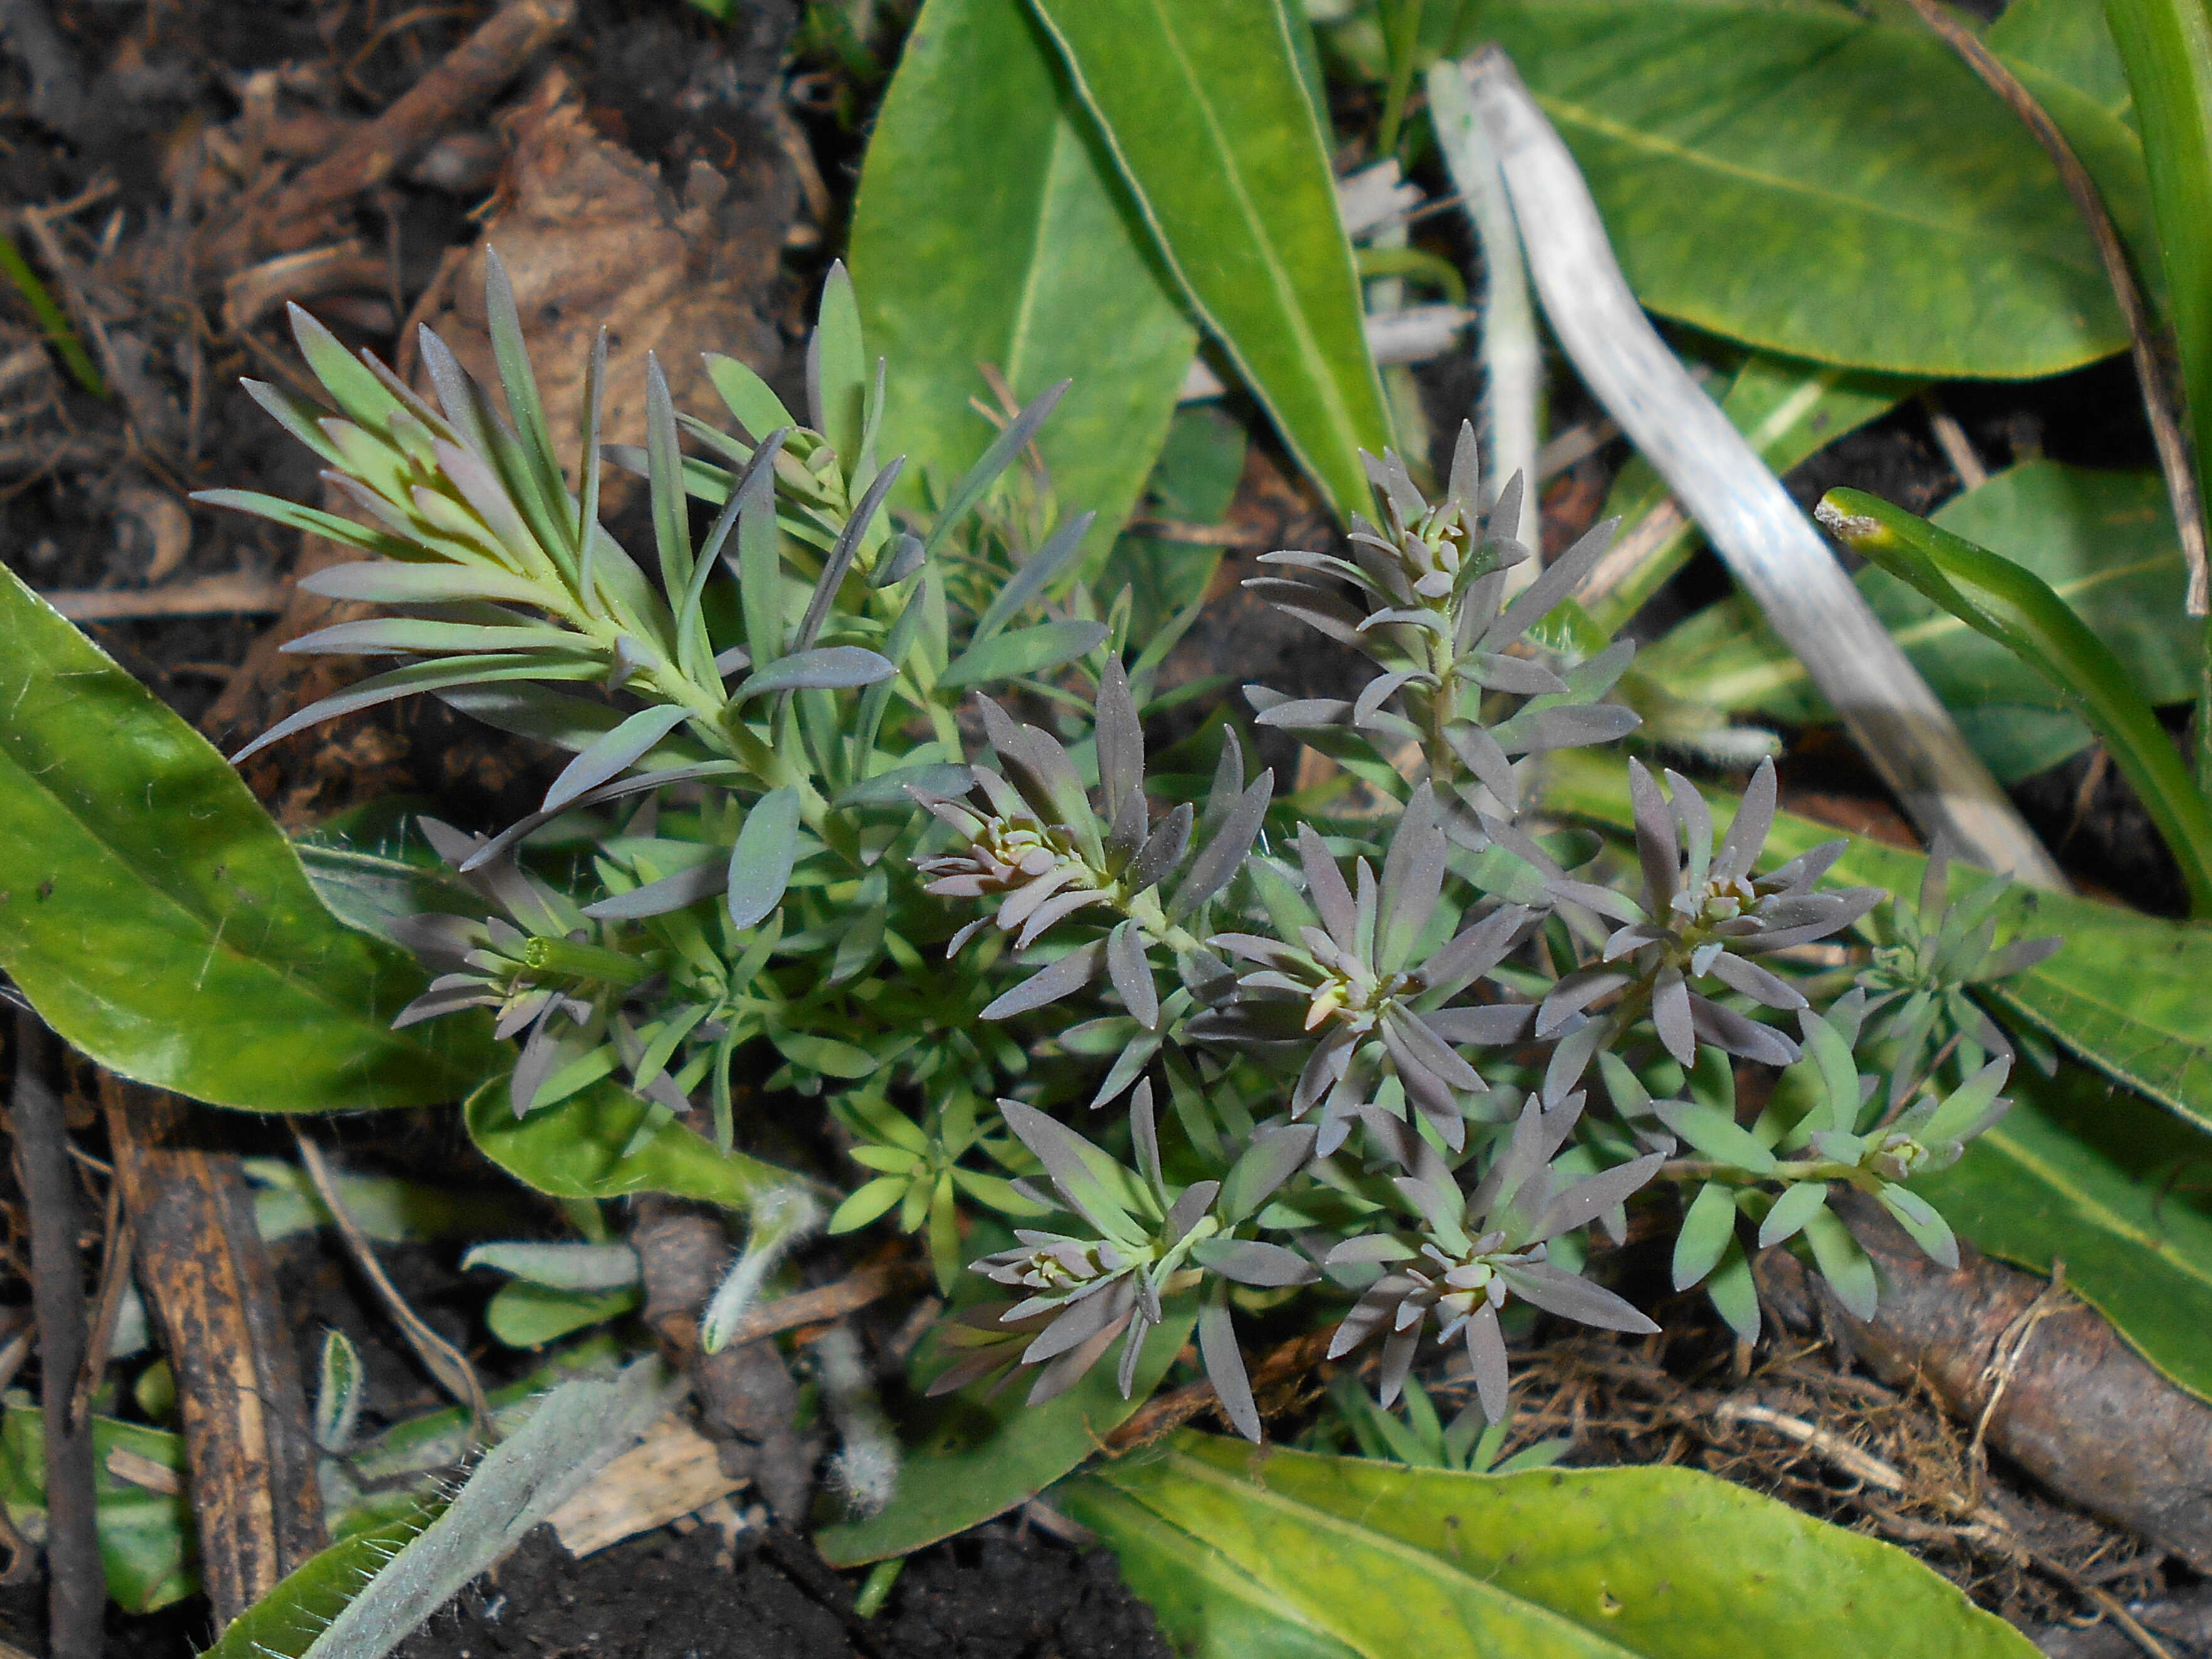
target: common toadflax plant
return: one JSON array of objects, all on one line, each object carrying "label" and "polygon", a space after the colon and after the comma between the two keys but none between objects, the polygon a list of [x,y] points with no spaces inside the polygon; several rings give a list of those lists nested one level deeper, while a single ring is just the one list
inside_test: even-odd
[{"label": "common toadflax plant", "polygon": [[[1145,724],[1176,627],[1133,641],[1128,593],[1100,593],[1079,556],[1091,520],[1060,512],[1024,452],[1055,394],[1018,413],[964,478],[908,479],[878,428],[888,366],[866,356],[848,283],[833,273],[809,357],[806,420],[734,361],[709,362],[726,422],[678,414],[654,368],[641,451],[599,442],[598,362],[581,416],[580,477],[564,472],[495,262],[489,294],[497,397],[426,332],[428,400],[295,312],[299,343],[335,410],[254,387],[358,515],[229,492],[215,498],[350,544],[369,556],[307,579],[314,591],[385,608],[292,645],[393,661],[263,737],[421,692],[571,756],[534,813],[491,836],[422,825],[455,877],[450,908],[397,925],[437,975],[408,1019],[488,1007],[518,1047],[506,1098],[524,1116],[616,1084],[652,1103],[641,1136],[681,1119],[728,1146],[815,1101],[849,1164],[830,1231],[888,1224],[923,1237],[957,1305],[939,1333],[939,1390],[1020,1372],[1034,1402],[1106,1364],[1130,1392],[1152,1333],[1188,1329],[1230,1421],[1260,1436],[1238,1322],[1334,1325],[1333,1354],[1376,1345],[1380,1397],[1394,1400],[1430,1342],[1463,1352],[1486,1419],[1505,1415],[1510,1334],[1534,1311],[1615,1330],[1656,1328],[1591,1269],[1594,1243],[1624,1237],[1631,1204],[1674,1233],[1674,1287],[1702,1286],[1741,1335],[1758,1332],[1748,1250],[1793,1241],[1855,1311],[1871,1311],[1873,1269],[1828,1200],[1848,1188],[1879,1201],[1939,1261],[1956,1259],[1949,1229],[1910,1185],[1998,1118],[2011,1054],[1974,990],[2040,957],[2047,942],[1993,950],[1994,882],[1950,909],[1941,859],[1917,915],[1884,918],[1875,892],[1828,881],[1841,842],[1784,860],[1767,856],[1777,783],[1763,766],[1724,826],[1689,780],[1630,760],[1636,834],[1620,850],[1540,817],[1543,756],[1632,738],[1636,715],[1608,699],[1632,647],[1575,657],[1546,624],[1606,548],[1603,526],[1522,584],[1530,552],[1492,527],[1517,521],[1518,478],[1485,500],[1468,430],[1433,501],[1394,455],[1370,462],[1376,507],[1340,552],[1274,551],[1249,587],[1364,661],[1345,698],[1294,699],[1260,686],[1162,765],[1148,764]],[[1335,760],[1355,788],[1293,811],[1245,753],[1253,726],[1288,733]],[[793,1171],[709,1322],[712,1334],[817,1213]],[[652,544],[628,550],[599,522],[605,459],[646,476]]]}]

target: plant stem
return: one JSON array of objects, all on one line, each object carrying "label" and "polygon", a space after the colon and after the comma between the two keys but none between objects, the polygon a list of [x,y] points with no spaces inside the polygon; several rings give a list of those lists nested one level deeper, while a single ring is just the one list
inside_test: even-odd
[{"label": "plant stem", "polygon": [[1389,77],[1376,143],[1379,156],[1393,155],[1398,148],[1413,72],[1413,58],[1419,40],[1425,0],[1396,0],[1388,49]]}]

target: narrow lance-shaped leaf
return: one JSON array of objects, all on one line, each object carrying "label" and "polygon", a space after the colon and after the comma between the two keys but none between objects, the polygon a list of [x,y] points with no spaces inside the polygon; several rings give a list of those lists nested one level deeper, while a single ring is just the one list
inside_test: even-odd
[{"label": "narrow lance-shaped leaf", "polygon": [[1840,539],[1966,623],[2004,645],[2075,701],[2154,819],[2183,874],[2196,915],[2212,914],[2212,815],[2166,735],[2118,659],[2038,577],[2003,558],[1863,492],[1838,489],[1823,498],[1819,515]]},{"label": "narrow lance-shaped leaf", "polygon": [[1163,253],[1188,300],[1340,515],[1364,508],[1370,496],[1358,452],[1382,450],[1389,433],[1378,377],[1365,341],[1359,288],[1337,205],[1324,131],[1299,80],[1288,12],[1277,0],[1220,0],[1196,8],[1148,0],[1034,0]]}]

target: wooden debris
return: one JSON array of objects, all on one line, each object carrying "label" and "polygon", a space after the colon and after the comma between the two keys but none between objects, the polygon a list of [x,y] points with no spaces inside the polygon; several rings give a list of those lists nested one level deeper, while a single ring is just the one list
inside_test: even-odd
[{"label": "wooden debris", "polygon": [[227,1624],[325,1542],[304,1393],[288,1326],[277,1301],[271,1265],[254,1225],[252,1200],[235,1155],[208,1150],[193,1109],[178,1097],[104,1074],[100,1084],[116,1176],[137,1235],[137,1275],[174,1373],[204,1583],[217,1627]]},{"label": "wooden debris", "polygon": [[46,1513],[50,1659],[100,1659],[106,1587],[96,1536],[93,1444],[89,1422],[72,1423],[71,1399],[87,1345],[84,1273],[79,1253],[79,1188],[69,1147],[63,1103],[46,1073],[51,1048],[37,1016],[22,1011],[15,1018],[11,1124],[18,1181],[29,1208],[33,1293],[39,1333]]},{"label": "wooden debris", "polygon": [[722,1471],[719,1447],[679,1413],[656,1422],[642,1443],[610,1463],[548,1518],[566,1549],[579,1559],[641,1533],[695,1514],[738,1489],[744,1482]]},{"label": "wooden debris", "polygon": [[57,590],[41,595],[64,617],[76,623],[102,623],[212,615],[275,613],[285,609],[289,591],[283,583],[264,577],[238,572],[143,588]]}]

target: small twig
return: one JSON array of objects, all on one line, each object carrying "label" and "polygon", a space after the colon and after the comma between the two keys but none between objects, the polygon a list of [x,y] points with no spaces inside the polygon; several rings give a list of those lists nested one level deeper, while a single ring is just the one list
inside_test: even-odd
[{"label": "small twig", "polygon": [[757,1307],[732,1328],[725,1346],[738,1346],[784,1331],[839,1319],[877,1302],[896,1290],[927,1277],[927,1270],[912,1262],[896,1261],[860,1268],[840,1281],[805,1291],[792,1294]]},{"label": "small twig", "polygon": [[1932,390],[1923,390],[1917,398],[1940,449],[1957,476],[1963,489],[1970,491],[1988,482],[1989,474],[1960,422],[1944,408]]},{"label": "small twig", "polygon": [[1908,1482],[1901,1471],[1840,1436],[1806,1420],[1756,1403],[1731,1399],[1723,1401],[1714,1407],[1714,1416],[1723,1421],[1763,1427],[1794,1441],[1863,1484],[1899,1494],[1908,1492]]},{"label": "small twig", "polygon": [[78,1370],[70,1404],[70,1422],[72,1431],[82,1431],[89,1421],[92,1399],[102,1378],[125,1292],[130,1284],[130,1265],[134,1241],[132,1222],[123,1201],[121,1184],[111,1176],[105,1208],[102,1255],[95,1305],[87,1350]]},{"label": "small twig", "polygon": [[[324,212],[385,181],[456,121],[473,112],[574,20],[575,0],[507,0],[484,23],[333,154],[293,180],[232,239],[280,252],[316,239]],[[226,269],[226,262],[214,258],[208,268]],[[243,254],[243,248],[222,250]]]},{"label": "small twig", "polygon": [[[1993,1346],[1990,1358],[1982,1372],[1980,1379],[1990,1384],[1990,1393],[1978,1415],[1968,1449],[1969,1463],[1978,1482],[1986,1465],[1985,1439],[1991,1421],[2019,1368],[2035,1331],[2044,1320],[2073,1305],[2073,1299],[2064,1286],[2064,1261],[2054,1258],[2051,1281],[2042,1292],[2005,1328]],[[1932,1073],[1940,1060],[1929,1067]]]},{"label": "small twig", "polygon": [[47,1047],[40,1021],[29,1012],[16,1015],[12,1116],[17,1175],[30,1212],[33,1291],[40,1339],[40,1390],[46,1491],[49,1641],[52,1659],[97,1659],[102,1650],[106,1584],[96,1533],[94,1448],[90,1432],[70,1424],[72,1396],[87,1346],[82,1261],[79,1257],[76,1176],[70,1161],[64,1103],[43,1074]]},{"label": "small twig", "polygon": [[[1106,1437],[1103,1448],[1113,1454],[1127,1451],[1159,1439],[1216,1404],[1218,1397],[1210,1381],[1201,1380],[1152,1398]],[[1335,1328],[1332,1327],[1288,1340],[1269,1352],[1250,1369],[1249,1380],[1255,1393],[1311,1370],[1324,1360]]]},{"label": "small twig", "polygon": [[2009,68],[1936,0],[1907,0],[1927,27],[1954,51],[2028,129],[2049,155],[2094,241],[2130,338],[2131,354],[2190,576],[2187,605],[2191,615],[2203,616],[2212,605],[2212,580],[2197,483],[2158,356],[2155,331],[2124,247],[2095,184],[2061,130]]},{"label": "small twig", "polygon": [[89,589],[52,591],[41,596],[64,617],[74,622],[94,623],[216,615],[275,613],[285,608],[288,589],[283,582],[240,571],[142,589]]},{"label": "small twig", "polygon": [[355,1261],[377,1291],[386,1310],[427,1369],[471,1413],[472,1436],[479,1444],[489,1443],[490,1413],[482,1384],[466,1355],[429,1327],[404,1299],[382,1267],[370,1240],[348,1211],[332,1172],[318,1145],[295,1125],[293,1131],[305,1170]]}]

